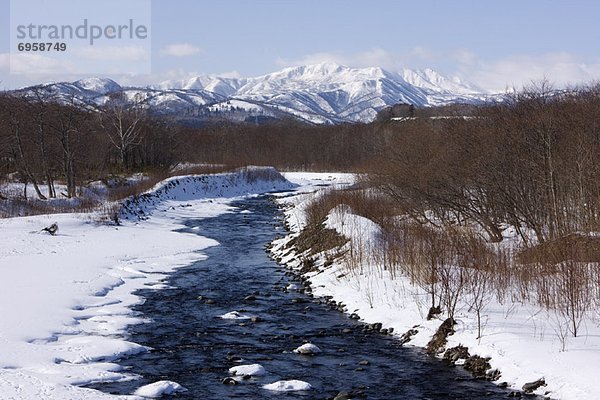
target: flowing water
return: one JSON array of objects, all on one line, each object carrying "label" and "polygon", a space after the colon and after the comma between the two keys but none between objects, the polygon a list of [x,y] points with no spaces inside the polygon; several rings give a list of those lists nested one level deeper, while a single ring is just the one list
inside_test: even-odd
[{"label": "flowing water", "polygon": [[[277,206],[265,196],[235,202],[236,211],[213,218],[187,221],[185,231],[216,239],[221,244],[205,251],[209,258],[176,271],[167,281],[171,288],[157,291],[144,289],[137,293],[147,299],[135,309],[153,322],[130,327],[131,341],[151,347],[152,351],[120,359],[120,364],[132,372],[141,375],[141,379],[128,382],[95,384],[94,388],[108,393],[129,394],[142,385],[161,380],[173,380],[189,390],[168,398],[195,399],[284,399],[292,398],[325,399],[332,398],[342,391],[372,399],[505,399],[509,392],[488,382],[473,380],[468,373],[458,367],[451,367],[415,349],[401,347],[393,337],[363,332],[363,325],[303,294],[282,290],[290,283],[301,284],[267,256],[265,245],[282,233]],[[266,369],[267,375],[244,380],[236,385],[222,384],[223,379],[229,376],[228,369],[236,365],[259,363]],[[262,386],[282,379],[299,379],[310,383],[314,389],[304,392],[276,393],[265,390]],[[298,355],[290,351],[306,342],[310,342],[320,347],[323,353],[313,356]],[[258,317],[257,321],[223,319],[219,316],[232,311]]]}]

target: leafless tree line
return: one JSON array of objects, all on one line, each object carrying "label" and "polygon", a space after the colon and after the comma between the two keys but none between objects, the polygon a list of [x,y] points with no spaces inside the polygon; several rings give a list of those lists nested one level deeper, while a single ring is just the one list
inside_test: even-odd
[{"label": "leafless tree line", "polygon": [[575,232],[587,232],[597,230],[599,225],[600,187],[600,86],[559,93],[551,90],[547,83],[542,83],[507,97],[502,104],[479,108],[469,119],[429,120],[425,119],[403,122],[401,128],[389,127],[397,130],[377,161],[370,175],[372,184],[384,190],[410,215],[419,220],[449,224],[476,224],[487,233],[489,240],[497,242],[502,241],[502,229],[508,224],[516,228],[524,241],[528,244],[533,239],[539,243]]},{"label": "leafless tree line", "polygon": [[[27,97],[5,94],[0,96],[0,174],[6,177],[10,174],[24,183],[32,186],[39,199],[53,198],[58,196],[54,186],[57,180],[66,185],[64,196],[69,198],[77,196],[77,186],[90,180],[102,179],[111,174],[139,169],[166,168],[175,162],[176,132],[166,122],[146,116],[139,107],[133,107],[118,98],[110,99],[104,107],[93,109],[80,106],[74,97],[65,104],[48,99],[40,88]],[[39,187],[47,185],[47,197]]]},{"label": "leafless tree line", "polygon": [[[169,167],[181,163],[224,165],[235,167],[247,165],[271,165],[286,170],[356,171],[365,169],[378,148],[383,147],[385,137],[378,134],[378,125],[354,124],[327,126],[315,126],[292,120],[273,121],[262,125],[221,121],[200,126],[187,126],[167,116],[149,115],[144,107],[144,99],[127,99],[123,93],[111,93],[101,107],[78,104],[78,99],[55,101],[40,87],[31,90],[28,96],[6,93],[0,95],[0,177],[11,174],[32,187],[40,199],[57,196],[53,183],[58,180],[67,186],[65,196],[75,197],[77,186],[91,180],[102,179],[112,174],[155,171],[161,177]],[[46,192],[39,188],[43,185],[49,186]]]}]

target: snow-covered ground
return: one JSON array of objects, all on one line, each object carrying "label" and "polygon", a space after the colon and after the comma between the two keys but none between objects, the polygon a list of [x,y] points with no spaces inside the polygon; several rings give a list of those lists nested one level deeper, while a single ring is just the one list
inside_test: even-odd
[{"label": "snow-covered ground", "polygon": [[[148,350],[127,340],[126,327],[131,324],[142,323],[144,319],[132,313],[131,306],[143,300],[131,293],[140,288],[164,288],[163,280],[175,269],[203,258],[202,250],[219,243],[198,235],[175,232],[185,219],[216,216],[231,209],[228,203],[236,197],[276,190],[290,190],[294,185],[278,177],[274,170],[266,170],[254,175],[243,172],[198,177],[174,178],[160,184],[137,202],[129,203],[129,219],[120,226],[110,226],[97,223],[94,214],[66,214],[0,219],[0,354],[0,399],[91,399],[114,398],[94,390],[77,387],[91,382],[136,379],[113,362],[121,355]],[[136,394],[158,395],[181,389],[171,382],[158,382],[153,386],[142,389]],[[59,227],[58,234],[52,236],[40,230],[56,222]],[[144,209],[143,220],[135,213]]]},{"label": "snow-covered ground", "polygon": [[[147,350],[127,340],[126,326],[144,321],[132,313],[131,306],[143,300],[131,294],[140,287],[164,288],[163,281],[171,271],[203,258],[202,250],[218,244],[210,239],[175,231],[185,219],[215,216],[230,211],[229,203],[238,196],[278,189],[290,190],[289,182],[246,181],[241,175],[219,174],[209,179],[194,177],[169,181],[157,186],[143,199],[130,205],[129,219],[120,226],[99,225],[92,214],[69,214],[0,219],[0,356],[0,399],[88,399],[119,398],[77,386],[92,382],[135,378],[114,363],[120,355]],[[596,321],[586,320],[583,334],[577,338],[567,338],[564,344],[557,333],[558,321],[554,315],[531,305],[499,304],[492,301],[484,311],[483,337],[478,341],[475,317],[464,304],[459,306],[457,332],[449,338],[448,348],[463,343],[472,353],[491,357],[491,365],[502,372],[501,380],[516,388],[543,376],[548,384],[537,392],[559,399],[600,399],[600,386],[594,381],[600,366],[600,330]],[[348,273],[342,261],[311,277],[315,295],[331,295],[368,323],[381,322],[385,328],[393,327],[395,334],[400,334],[417,325],[418,332],[409,344],[423,347],[440,324],[440,320],[425,321],[428,305],[427,294],[399,275],[393,279],[373,261],[365,264],[360,272]],[[298,185],[294,197],[282,197],[281,202],[294,204],[285,211],[291,230],[298,231],[304,224],[303,208],[320,188],[353,183],[352,175],[343,174],[285,173],[286,179]],[[327,225],[366,247],[378,227],[372,222],[339,208],[328,218]],[[139,398],[140,394],[156,396],[180,389],[176,383],[163,381],[140,389],[137,394],[120,398]],[[267,390],[308,390],[303,382],[274,382]],[[57,221],[59,230],[56,236],[44,234],[41,229]]]},{"label": "snow-covered ground", "polygon": [[[564,321],[553,313],[531,304],[511,303],[500,304],[490,295],[490,302],[482,312],[482,338],[477,340],[477,324],[474,312],[470,312],[467,304],[459,304],[455,318],[459,324],[455,327],[456,333],[448,338],[447,348],[461,344],[469,348],[470,353],[491,358],[491,366],[500,370],[502,374],[498,382],[507,382],[509,386],[520,390],[525,383],[544,378],[547,384],[535,392],[552,398],[569,400],[600,399],[600,386],[596,380],[600,370],[600,328],[597,314],[583,321],[584,333],[576,338],[561,335],[565,330]],[[407,345],[424,347],[442,322],[439,318],[427,322],[426,317],[430,305],[429,294],[400,275],[392,277],[383,268],[380,262],[367,256],[362,265],[349,267],[343,261],[336,261],[331,267],[323,268],[324,257],[316,263],[321,266],[321,272],[308,274],[315,296],[332,296],[335,301],[344,303],[349,313],[357,313],[365,323],[381,322],[384,328],[394,328],[394,334],[400,335],[414,327],[418,332]],[[378,227],[374,222],[351,213],[347,207],[338,207],[329,214],[326,224],[353,241],[355,248],[361,248],[366,254],[373,243]],[[283,247],[305,224],[304,209],[314,195],[306,193],[279,200],[294,207],[286,207],[287,222],[292,230],[292,235],[276,241],[273,252],[292,268],[300,267],[300,261],[292,254],[287,254]]]}]

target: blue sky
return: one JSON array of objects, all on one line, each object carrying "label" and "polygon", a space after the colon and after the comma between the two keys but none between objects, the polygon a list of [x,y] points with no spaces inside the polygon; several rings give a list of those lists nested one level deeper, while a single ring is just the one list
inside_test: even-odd
[{"label": "blue sky", "polygon": [[[113,68],[110,73],[103,74],[124,83],[148,84],[170,79],[182,79],[201,74],[222,74],[230,76],[255,76],[275,71],[286,66],[327,61],[358,67],[379,66],[390,70],[430,67],[446,75],[456,76],[490,90],[501,90],[509,86],[519,86],[545,77],[559,86],[600,79],[600,29],[597,22],[600,11],[600,1],[506,0],[502,1],[360,0],[150,0],[152,9],[151,28],[150,74],[122,74],[118,68],[133,56],[114,51],[101,55]],[[9,0],[0,0],[0,26],[3,32],[0,41],[0,88],[9,88],[50,80],[72,80],[82,77],[57,63],[23,74],[9,74],[10,31]],[[78,0],[80,4],[105,4],[98,1]],[[116,15],[115,10],[107,6],[107,13]],[[35,0],[46,2],[51,8],[52,0]]]}]

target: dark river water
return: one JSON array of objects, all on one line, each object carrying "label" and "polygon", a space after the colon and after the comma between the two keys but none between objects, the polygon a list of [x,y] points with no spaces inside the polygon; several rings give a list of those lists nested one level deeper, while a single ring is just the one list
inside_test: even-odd
[{"label": "dark river water", "polygon": [[[401,347],[392,336],[363,333],[363,325],[303,294],[281,290],[290,283],[301,284],[285,273],[285,269],[271,260],[265,250],[265,245],[281,233],[278,208],[266,196],[235,202],[236,211],[213,218],[186,221],[186,231],[215,239],[221,244],[205,251],[209,258],[176,271],[166,282],[173,288],[162,290],[142,290],[137,293],[147,300],[134,309],[153,321],[130,327],[131,341],[151,347],[152,351],[120,359],[119,364],[143,378],[129,382],[96,384],[92,387],[107,393],[131,394],[140,386],[160,380],[172,380],[186,387],[189,391],[165,398],[188,399],[330,399],[343,390],[371,399],[506,399],[508,392],[488,382],[471,380],[470,375],[458,367],[451,367],[414,349]],[[228,369],[234,365],[260,363],[267,371],[267,375],[243,381],[236,385],[222,384],[223,379],[229,376]],[[276,393],[265,390],[262,386],[282,379],[299,379],[310,383],[314,389],[306,392]],[[323,353],[313,356],[304,356],[290,352],[305,342],[311,342],[320,347]],[[218,317],[232,311],[259,317],[257,322],[223,319]]]}]

